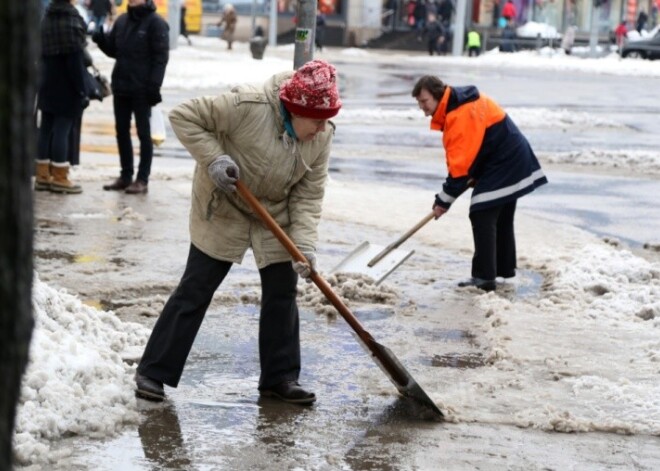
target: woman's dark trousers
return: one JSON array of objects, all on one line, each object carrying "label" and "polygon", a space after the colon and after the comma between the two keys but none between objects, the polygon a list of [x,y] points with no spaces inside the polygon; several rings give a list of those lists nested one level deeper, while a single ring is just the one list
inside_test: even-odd
[{"label": "woman's dark trousers", "polygon": [[472,262],[472,277],[488,280],[494,280],[497,276],[507,278],[515,276],[516,262],[516,248],[514,230],[514,218],[517,200],[495,207],[469,213],[472,226],[474,245],[474,254]]},{"label": "woman's dark trousers", "polygon": [[41,114],[41,120],[38,139],[39,160],[50,160],[56,163],[66,163],[69,156],[69,135],[76,119],[68,117],[55,115],[51,113],[42,111]]},{"label": "woman's dark trousers", "polygon": [[[140,374],[173,387],[178,385],[187,358],[213,295],[231,268],[231,263],[213,259],[191,245],[185,272],[178,286],[166,304],[153,330],[138,368]],[[268,388],[285,381],[298,379],[300,368],[299,316],[296,301],[296,288],[298,277],[289,261],[270,265],[260,270],[262,289],[262,299],[259,332],[259,350],[261,369],[259,388]]]}]

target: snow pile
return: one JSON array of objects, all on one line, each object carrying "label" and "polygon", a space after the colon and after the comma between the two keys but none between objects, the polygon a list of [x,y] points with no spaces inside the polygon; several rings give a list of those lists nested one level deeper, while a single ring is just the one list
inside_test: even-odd
[{"label": "snow pile", "polygon": [[[431,63],[436,67],[440,64],[445,67],[453,64],[478,68],[482,67],[505,68],[512,70],[526,70],[533,69],[538,70],[555,71],[560,73],[571,72],[602,74],[624,76],[635,76],[656,77],[660,76],[660,69],[655,62],[639,59],[622,59],[616,52],[612,52],[604,57],[592,58],[584,58],[574,54],[566,55],[562,49],[556,49],[545,47],[538,51],[530,50],[525,50],[514,53],[502,53],[495,49],[486,52],[478,57],[426,56],[411,56],[401,60],[406,62]],[[573,52],[577,54],[580,48],[573,47]]]},{"label": "snow pile", "polygon": [[[590,113],[564,109],[552,109],[544,107],[507,107],[506,111],[519,127],[528,128],[576,129],[576,127],[581,129],[592,128],[626,128],[625,124]],[[338,125],[345,125],[358,123],[362,124],[382,126],[383,122],[391,123],[395,121],[400,122],[408,122],[415,125],[422,125],[429,122],[429,118],[424,116],[423,112],[416,106],[402,109],[360,108],[354,106],[342,108],[337,117],[333,119]]]},{"label": "snow pile", "polygon": [[560,152],[543,155],[544,160],[550,163],[579,165],[584,166],[618,168],[630,171],[651,174],[660,174],[660,153],[658,152],[639,150],[624,150],[589,149],[567,152]]},{"label": "snow pile", "polygon": [[561,34],[558,33],[556,28],[546,23],[542,23],[530,21],[516,28],[516,33],[518,37],[525,38],[535,38],[539,37],[556,39],[561,38]]},{"label": "snow pile", "polygon": [[564,432],[599,432],[660,434],[660,384],[657,380],[660,359],[658,333],[660,326],[660,266],[648,262],[626,251],[604,244],[588,244],[570,256],[548,258],[545,262],[547,271],[544,296],[533,302],[517,299],[510,300],[494,294],[480,295],[479,304],[485,313],[484,331],[489,343],[485,368],[475,372],[457,398],[448,398],[458,421],[490,421]]},{"label": "snow pile", "polygon": [[551,303],[556,305],[573,304],[579,300],[581,314],[600,320],[608,318],[616,322],[638,322],[635,317],[651,319],[657,318],[654,327],[660,327],[660,267],[655,266],[625,250],[617,250],[608,246],[589,245],[579,252],[571,263],[558,268],[548,281],[548,294],[542,303]]},{"label": "snow pile", "polygon": [[92,437],[106,437],[117,433],[123,424],[138,422],[132,381],[134,369],[123,362],[121,353],[132,347],[144,345],[150,331],[139,324],[122,322],[111,313],[100,311],[85,305],[76,297],[51,288],[35,277],[33,288],[33,307],[35,322],[28,367],[24,378],[18,410],[14,443],[17,463],[25,465],[40,459],[57,459],[48,453],[50,442],[70,435],[84,435]]},{"label": "snow pile", "polygon": [[537,108],[523,107],[507,107],[506,111],[519,127],[530,128],[570,129],[603,128],[626,128],[625,124],[590,113],[565,109],[552,109],[541,107]]}]

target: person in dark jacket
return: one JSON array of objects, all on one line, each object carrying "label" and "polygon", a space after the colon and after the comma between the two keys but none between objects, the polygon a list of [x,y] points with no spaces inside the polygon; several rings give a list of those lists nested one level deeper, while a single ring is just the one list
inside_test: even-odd
[{"label": "person in dark jacket", "polygon": [[423,34],[427,40],[427,46],[429,55],[439,54],[441,44],[446,38],[446,32],[444,27],[437,19],[436,15],[429,13]]},{"label": "person in dark jacket", "polygon": [[504,52],[508,53],[515,52],[517,49],[515,42],[517,38],[517,34],[515,29],[509,21],[503,29],[501,35],[501,42],[499,48],[500,52]]},{"label": "person in dark jacket", "polygon": [[86,5],[91,14],[90,17],[90,23],[94,22],[94,31],[97,31],[103,28],[107,18],[112,14],[113,6],[111,2],[114,0],[86,0]]},{"label": "person in dark jacket", "polygon": [[417,37],[418,41],[422,41],[422,36],[426,21],[427,11],[426,4],[424,0],[418,0],[415,4],[413,12],[414,22],[415,31],[417,32]]},{"label": "person in dark jacket", "polygon": [[326,22],[326,18],[324,14],[317,8],[316,19],[315,44],[317,49],[320,53],[323,48],[325,32]]},{"label": "person in dark jacket", "polygon": [[180,35],[184,36],[189,46],[192,46],[192,42],[189,36],[187,29],[186,20],[187,8],[185,4],[186,3],[182,3],[180,9]]},{"label": "person in dark jacket", "polygon": [[76,9],[68,0],[52,0],[46,10],[41,26],[41,72],[37,104],[41,117],[38,142],[38,158],[36,162],[36,172],[35,189],[70,194],[81,193],[83,188],[69,180],[69,137],[73,126],[89,103],[84,83],[85,68],[83,51],[86,44],[86,25]]},{"label": "person in dark jacket", "polygon": [[[128,0],[127,13],[120,15],[115,22],[111,31],[106,34],[101,30],[95,32],[92,39],[106,55],[116,59],[111,78],[116,132],[121,168],[120,176],[111,183],[103,186],[104,190],[115,191],[124,191],[130,194],[147,194],[153,154],[150,125],[151,108],[162,101],[160,91],[169,57],[169,26],[157,13],[153,0]],[[134,168],[133,149],[130,132],[132,114],[135,115],[137,132],[140,143],[140,160],[136,179],[133,181]]]},{"label": "person in dark jacket", "polygon": [[446,27],[450,25],[452,14],[454,10],[454,6],[451,0],[442,0],[439,4],[437,9],[437,13],[439,21]]},{"label": "person in dark jacket", "polygon": [[431,129],[442,131],[448,172],[441,192],[435,196],[433,207],[436,219],[446,213],[457,198],[469,188],[473,188],[470,209],[474,246],[474,255],[472,261],[472,277],[457,286],[474,286],[486,291],[496,290],[496,277],[514,278],[517,265],[514,229],[514,216],[517,199],[531,192],[547,182],[539,163],[527,140],[500,106],[473,86],[451,87],[443,83],[438,77],[428,75],[420,78],[413,88],[412,95],[426,116],[431,116]]},{"label": "person in dark jacket", "polygon": [[636,28],[637,32],[641,34],[641,32],[645,27],[648,20],[648,16],[644,10],[640,10],[636,22]]}]

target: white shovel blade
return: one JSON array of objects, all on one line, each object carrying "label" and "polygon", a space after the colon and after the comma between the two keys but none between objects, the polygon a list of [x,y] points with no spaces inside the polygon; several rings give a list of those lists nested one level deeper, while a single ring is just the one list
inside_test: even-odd
[{"label": "white shovel blade", "polygon": [[368,262],[385,249],[384,246],[377,245],[364,241],[357,247],[341,262],[331,270],[331,274],[340,272],[364,274],[374,279],[377,285],[381,282],[393,271],[413,254],[413,250],[408,251],[399,249],[394,249],[372,267],[368,267]]}]

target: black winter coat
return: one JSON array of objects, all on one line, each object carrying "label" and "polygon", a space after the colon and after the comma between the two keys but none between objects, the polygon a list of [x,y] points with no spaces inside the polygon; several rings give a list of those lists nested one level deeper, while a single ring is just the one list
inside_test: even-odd
[{"label": "black winter coat", "polygon": [[112,7],[111,0],[90,0],[89,5],[89,9],[93,15],[98,16],[105,16],[109,15],[112,11]]},{"label": "black winter coat", "polygon": [[442,24],[435,20],[427,22],[424,28],[424,34],[428,40],[432,42],[437,43],[438,39],[443,36],[446,36],[446,31]]},{"label": "black winter coat", "polygon": [[110,32],[105,35],[101,30],[93,35],[93,39],[105,54],[116,59],[111,78],[112,90],[115,95],[122,96],[144,96],[148,94],[148,90],[159,90],[162,85],[169,56],[169,26],[156,12],[156,8],[152,1],[148,0],[145,4],[134,7],[128,7],[128,12],[119,16]]},{"label": "black winter coat", "polygon": [[87,102],[84,81],[85,68],[83,50],[86,44],[86,25],[74,7],[66,2],[49,4],[41,25],[42,51],[40,63],[40,76],[37,106],[40,110],[60,116],[76,118],[82,114],[83,108],[83,99]]}]

